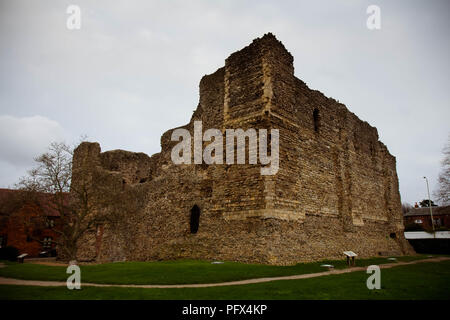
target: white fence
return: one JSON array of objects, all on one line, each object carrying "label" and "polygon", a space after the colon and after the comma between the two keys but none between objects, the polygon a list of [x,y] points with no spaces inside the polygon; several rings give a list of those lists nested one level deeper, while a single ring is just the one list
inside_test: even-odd
[{"label": "white fence", "polygon": [[450,231],[436,231],[434,234],[423,231],[410,231],[408,232],[404,232],[405,238],[408,239],[450,239]]}]

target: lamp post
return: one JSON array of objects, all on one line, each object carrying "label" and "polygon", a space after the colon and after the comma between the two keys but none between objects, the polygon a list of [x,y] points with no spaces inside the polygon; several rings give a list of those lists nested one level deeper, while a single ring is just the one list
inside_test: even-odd
[{"label": "lamp post", "polygon": [[428,198],[429,202],[428,202],[430,210],[431,221],[433,232],[433,236],[435,233],[434,223],[432,211],[431,200],[429,190],[429,185],[428,180],[425,176],[423,177],[426,181],[427,186]]}]

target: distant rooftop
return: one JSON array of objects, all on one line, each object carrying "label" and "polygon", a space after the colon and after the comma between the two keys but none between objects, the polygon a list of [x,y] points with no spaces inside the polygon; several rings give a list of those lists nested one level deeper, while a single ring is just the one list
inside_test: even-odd
[{"label": "distant rooftop", "polygon": [[[4,206],[4,204],[11,200],[12,201],[21,201],[18,199],[14,200],[13,197],[21,192],[21,190],[0,188],[0,210],[4,210],[4,212],[0,212],[0,214],[9,214],[13,211],[20,209],[13,205],[9,205]],[[38,197],[39,203],[42,208],[47,216],[51,216],[56,217],[60,216],[60,212],[51,204],[51,194],[45,193],[37,193]],[[69,193],[65,193],[66,198],[67,202],[69,198]],[[21,207],[24,205],[26,201],[20,206]]]},{"label": "distant rooftop", "polygon": [[[419,208],[412,208],[407,212],[403,215],[406,217],[407,216],[416,216],[429,215],[430,213],[429,207],[423,207]],[[432,207],[432,214],[435,215],[450,215],[450,205],[446,206],[440,206]]]}]

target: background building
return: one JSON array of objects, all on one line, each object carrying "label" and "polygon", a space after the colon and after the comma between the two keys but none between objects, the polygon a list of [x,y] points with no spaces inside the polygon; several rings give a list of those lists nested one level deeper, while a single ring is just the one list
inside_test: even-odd
[{"label": "background building", "polygon": [[39,194],[37,201],[29,199],[21,199],[19,190],[4,189],[0,189],[0,247],[12,246],[18,249],[20,254],[27,253],[29,257],[56,255],[56,245],[54,242],[60,235],[56,232],[60,227],[60,216],[57,210],[53,209],[46,200],[47,194]]},{"label": "background building", "polygon": [[[429,207],[424,207],[420,208],[410,208],[410,210],[404,214],[405,231],[416,231],[421,230],[432,231],[431,216]],[[436,230],[450,230],[450,206],[436,206],[432,208],[433,219],[434,221],[434,226]]]}]

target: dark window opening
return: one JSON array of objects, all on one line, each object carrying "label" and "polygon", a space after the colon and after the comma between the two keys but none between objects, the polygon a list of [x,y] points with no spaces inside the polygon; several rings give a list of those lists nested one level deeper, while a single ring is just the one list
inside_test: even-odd
[{"label": "dark window opening", "polygon": [[390,233],[390,238],[395,239],[396,237],[396,233]]},{"label": "dark window opening", "polygon": [[7,244],[7,235],[1,235],[0,238],[0,248],[3,247],[5,247]]},{"label": "dark window opening", "polygon": [[319,132],[320,122],[320,118],[319,111],[318,109],[314,109],[313,113],[314,129],[315,132]]},{"label": "dark window opening", "polygon": [[46,237],[43,239],[43,243],[42,243],[44,251],[46,249],[51,249],[52,245],[52,238],[50,237]]},{"label": "dark window opening", "polygon": [[193,234],[197,233],[199,227],[200,209],[197,205],[194,205],[191,210],[190,219],[190,232]]},{"label": "dark window opening", "polygon": [[370,154],[372,158],[373,161],[376,162],[376,158],[377,152],[375,145],[373,142],[370,142],[370,146],[369,148]]},{"label": "dark window opening", "polygon": [[46,223],[46,227],[49,228],[53,228],[54,226],[54,220],[50,218],[47,218]]},{"label": "dark window opening", "polygon": [[353,142],[355,151],[358,151],[360,148],[360,140],[356,131],[355,131],[353,135]]}]

